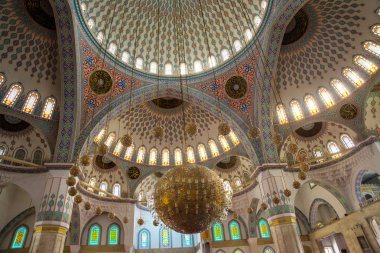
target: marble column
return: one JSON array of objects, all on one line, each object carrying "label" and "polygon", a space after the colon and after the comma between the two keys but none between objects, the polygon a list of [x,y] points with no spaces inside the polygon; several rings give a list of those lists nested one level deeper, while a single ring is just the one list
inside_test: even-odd
[{"label": "marble column", "polygon": [[363,250],[362,250],[356,235],[354,231],[351,229],[347,229],[342,232],[345,242],[348,248],[349,252],[359,253],[363,253]]},{"label": "marble column", "polygon": [[365,220],[361,223],[363,231],[363,232],[372,249],[373,249],[375,253],[380,253],[380,248],[375,235],[370,225],[369,225],[367,220]]},{"label": "marble column", "polygon": [[70,225],[73,202],[73,197],[69,196],[67,192],[68,188],[66,184],[66,178],[68,177],[69,173],[67,169],[71,167],[70,165],[66,166],[62,165],[56,166],[51,164],[46,167],[49,167],[51,176],[49,177],[45,186],[44,194],[42,197],[41,204],[36,219],[31,246],[29,252],[32,253],[62,253],[64,249],[66,235]]}]

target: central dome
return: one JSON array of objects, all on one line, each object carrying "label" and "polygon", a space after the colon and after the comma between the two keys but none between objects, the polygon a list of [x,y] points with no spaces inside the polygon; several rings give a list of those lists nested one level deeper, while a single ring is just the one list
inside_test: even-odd
[{"label": "central dome", "polygon": [[[269,0],[254,0],[230,1],[223,0],[201,1],[184,0],[178,1],[169,0],[155,1],[150,0],[132,1],[78,0],[81,11],[82,17],[95,41],[108,51],[111,55],[124,64],[129,66],[134,64],[137,69],[157,75],[158,69],[162,75],[194,74],[217,66],[228,60],[232,56],[245,47],[259,30],[266,13]],[[177,50],[178,46],[181,54],[179,63]],[[208,44],[209,44],[212,57],[209,58]],[[206,24],[204,27],[203,16]]]}]

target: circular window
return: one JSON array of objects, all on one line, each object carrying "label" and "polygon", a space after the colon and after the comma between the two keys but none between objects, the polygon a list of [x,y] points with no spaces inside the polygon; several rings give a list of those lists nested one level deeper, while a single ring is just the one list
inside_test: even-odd
[{"label": "circular window", "polygon": [[225,90],[228,96],[234,99],[239,99],[243,97],[244,97],[247,92],[248,87],[247,82],[243,77],[238,76],[234,76],[227,80],[225,87]]},{"label": "circular window", "polygon": [[112,79],[110,75],[106,71],[102,70],[95,70],[90,76],[89,83],[90,81],[90,87],[93,92],[98,95],[102,95],[108,93],[110,90],[112,86]]}]

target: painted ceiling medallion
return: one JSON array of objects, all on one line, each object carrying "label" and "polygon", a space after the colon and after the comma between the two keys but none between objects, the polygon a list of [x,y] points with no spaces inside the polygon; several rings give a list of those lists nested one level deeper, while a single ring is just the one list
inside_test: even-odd
[{"label": "painted ceiling medallion", "polygon": [[127,174],[129,178],[134,180],[135,179],[139,178],[139,177],[141,173],[140,170],[135,166],[131,166],[133,167],[129,167],[128,170]]},{"label": "painted ceiling medallion", "polygon": [[247,92],[248,88],[247,82],[243,77],[239,76],[233,76],[227,80],[225,87],[225,90],[228,96],[234,99],[239,99],[243,97],[244,97]]},{"label": "painted ceiling medallion", "polygon": [[309,23],[309,19],[306,13],[303,9],[300,9],[296,14],[290,22],[287,27],[283,38],[282,45],[288,45],[297,41],[305,34]]},{"label": "painted ceiling medallion", "polygon": [[96,94],[99,95],[103,95],[107,93],[111,90],[112,84],[112,79],[109,73],[103,70],[96,70],[91,74],[89,79],[90,85],[91,90]]},{"label": "painted ceiling medallion", "polygon": [[342,118],[346,120],[350,120],[354,119],[357,115],[358,114],[358,110],[356,106],[352,104],[344,104],[340,109],[340,114]]}]

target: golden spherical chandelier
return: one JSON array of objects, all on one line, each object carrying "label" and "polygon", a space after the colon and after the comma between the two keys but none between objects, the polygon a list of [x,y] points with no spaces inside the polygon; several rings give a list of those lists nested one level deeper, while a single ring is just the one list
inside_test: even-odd
[{"label": "golden spherical chandelier", "polygon": [[157,182],[154,194],[154,200],[153,207],[154,211],[162,222],[168,227],[180,233],[191,234],[198,233],[208,229],[210,225],[214,222],[220,221],[226,218],[231,205],[232,192],[229,190],[225,191],[221,178],[213,171],[201,165],[186,165],[171,169]]}]

